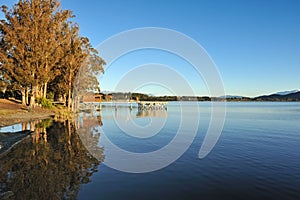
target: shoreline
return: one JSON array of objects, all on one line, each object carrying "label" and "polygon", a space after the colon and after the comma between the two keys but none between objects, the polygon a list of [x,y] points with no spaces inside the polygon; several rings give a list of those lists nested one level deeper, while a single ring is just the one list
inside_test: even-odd
[{"label": "shoreline", "polygon": [[26,106],[20,104],[14,101],[9,100],[5,99],[0,99],[0,128],[9,126],[21,123],[27,123],[31,121],[48,118],[54,117],[57,114],[55,110],[51,110],[45,109],[38,107],[30,111],[28,111]]},{"label": "shoreline", "polygon": [[22,113],[18,113],[8,114],[4,116],[0,116],[0,128],[1,128],[18,124],[23,123],[28,123],[32,121],[45,119],[49,118],[53,118],[56,114],[53,112],[42,112],[42,113],[33,111],[35,112]]}]

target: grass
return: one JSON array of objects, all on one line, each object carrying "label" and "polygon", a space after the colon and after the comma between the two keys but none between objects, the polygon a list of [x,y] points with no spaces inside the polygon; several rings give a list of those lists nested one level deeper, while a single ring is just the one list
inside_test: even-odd
[{"label": "grass", "polygon": [[0,110],[0,116],[4,115],[8,115],[9,114],[15,113],[15,111],[9,110]]},{"label": "grass", "polygon": [[60,105],[55,105],[51,110],[55,112],[56,113],[56,117],[60,119],[72,119],[74,114],[71,110],[70,112],[67,107]]},{"label": "grass", "polygon": [[8,110],[4,109],[0,109],[0,116],[10,115],[13,114],[19,113],[22,111]]}]

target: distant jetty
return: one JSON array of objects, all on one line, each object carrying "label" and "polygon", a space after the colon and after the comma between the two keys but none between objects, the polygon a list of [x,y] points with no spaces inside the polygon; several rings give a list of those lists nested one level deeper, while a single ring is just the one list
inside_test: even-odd
[{"label": "distant jetty", "polygon": [[152,102],[148,101],[142,101],[138,102],[138,109],[141,110],[167,110],[167,106],[168,102],[150,101]]},{"label": "distant jetty", "polygon": [[80,111],[83,112],[92,112],[96,110],[102,110],[103,107],[110,107],[116,109],[116,110],[121,107],[127,107],[131,110],[135,107],[139,108],[137,109],[140,110],[167,110],[167,108],[168,102],[154,101],[113,101],[111,102],[82,102],[80,105]]}]

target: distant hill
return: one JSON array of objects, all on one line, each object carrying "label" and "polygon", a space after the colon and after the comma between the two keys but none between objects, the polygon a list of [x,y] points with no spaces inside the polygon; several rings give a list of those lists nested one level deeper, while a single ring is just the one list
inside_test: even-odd
[{"label": "distant hill", "polygon": [[258,101],[300,101],[300,93],[298,90],[298,92],[286,94],[286,95],[275,94],[269,95],[260,96],[255,98],[253,98],[253,100]]},{"label": "distant hill", "polygon": [[300,91],[298,90],[290,90],[292,91],[288,91],[278,92],[274,94],[282,95],[286,95],[296,93]]}]

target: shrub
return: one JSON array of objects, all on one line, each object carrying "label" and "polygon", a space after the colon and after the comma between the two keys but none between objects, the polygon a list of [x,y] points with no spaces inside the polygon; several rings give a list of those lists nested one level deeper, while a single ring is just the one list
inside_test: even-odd
[{"label": "shrub", "polygon": [[55,99],[54,98],[54,93],[53,92],[49,92],[47,95],[47,98],[51,100]]},{"label": "shrub", "polygon": [[41,104],[43,108],[51,109],[53,106],[52,102],[48,99],[43,97],[42,98],[38,98],[36,99],[36,103]]}]

